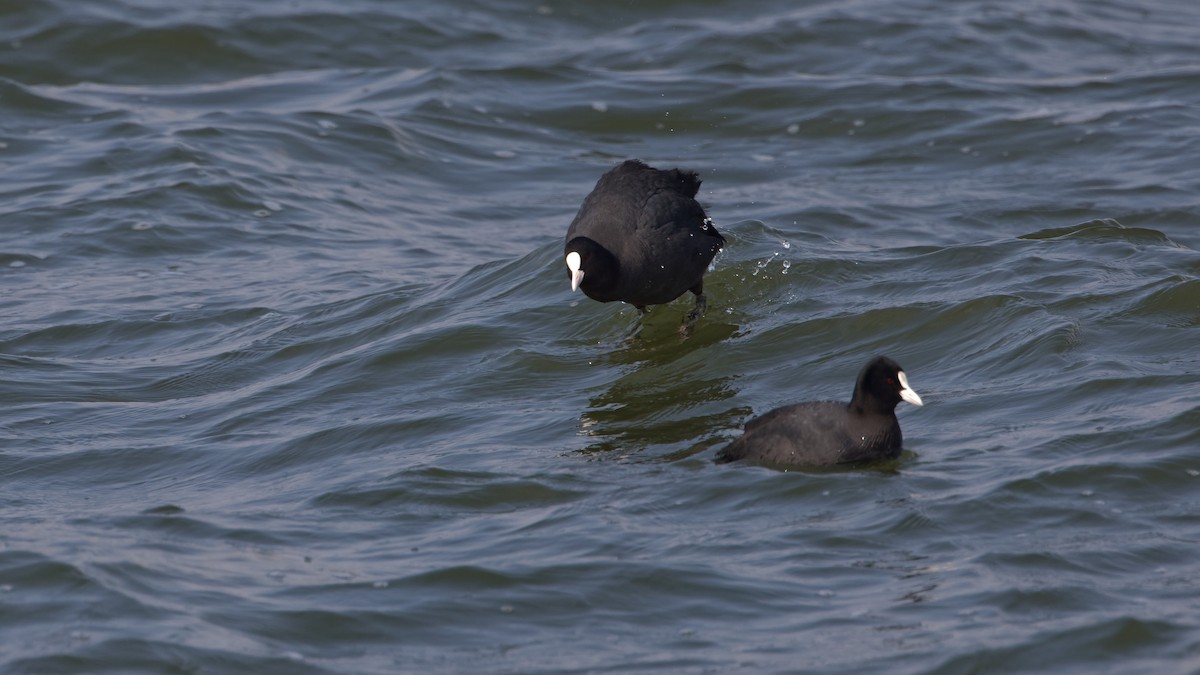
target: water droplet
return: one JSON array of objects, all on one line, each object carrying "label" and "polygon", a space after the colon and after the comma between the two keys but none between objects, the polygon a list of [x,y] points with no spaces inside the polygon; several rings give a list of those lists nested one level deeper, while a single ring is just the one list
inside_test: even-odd
[{"label": "water droplet", "polygon": [[320,128],[328,130],[336,129],[338,125],[334,121],[329,120],[321,119],[323,120],[318,120],[317,124]]},{"label": "water droplet", "polygon": [[597,101],[591,104],[592,109],[598,112],[605,112],[608,110],[608,106],[605,102]]},{"label": "water droplet", "polygon": [[800,128],[798,124],[792,124],[787,127],[786,131],[790,134],[797,134]]},{"label": "water droplet", "polygon": [[389,587],[389,582],[385,581],[377,581],[373,583],[373,587],[377,589],[381,589]]},{"label": "water droplet", "polygon": [[516,152],[509,150],[498,150],[494,152],[495,157],[506,159],[513,158],[517,156]]}]

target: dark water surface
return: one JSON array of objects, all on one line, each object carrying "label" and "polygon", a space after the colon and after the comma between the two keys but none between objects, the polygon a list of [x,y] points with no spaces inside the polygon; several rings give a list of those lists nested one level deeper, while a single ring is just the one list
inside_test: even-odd
[{"label": "dark water surface", "polygon": [[[1200,665],[1200,4],[1184,1],[536,2],[215,2],[0,0],[0,672],[8,673],[783,672],[846,673],[1196,673]],[[600,173],[628,156],[700,172],[702,200],[730,242],[708,275],[709,313],[686,339],[676,331],[689,301],[657,308],[641,323],[632,307],[598,304],[570,292],[560,254],[565,227]],[[872,469],[806,473],[710,462],[749,417],[793,400],[848,397],[858,367],[880,352],[899,360],[927,405],[899,409],[908,448],[900,462]]]}]

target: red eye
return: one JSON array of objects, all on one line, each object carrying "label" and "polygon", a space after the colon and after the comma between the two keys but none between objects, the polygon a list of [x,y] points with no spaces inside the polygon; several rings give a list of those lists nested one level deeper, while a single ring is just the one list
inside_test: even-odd
[{"label": "red eye", "polygon": [[886,379],[886,383],[890,385],[894,385],[896,383],[894,379],[890,377]]}]

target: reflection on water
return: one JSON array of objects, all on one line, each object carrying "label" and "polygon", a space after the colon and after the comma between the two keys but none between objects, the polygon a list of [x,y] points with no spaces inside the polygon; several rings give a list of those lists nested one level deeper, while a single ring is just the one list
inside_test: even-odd
[{"label": "reflection on water", "polygon": [[636,332],[611,351],[599,356],[605,364],[623,369],[622,375],[599,393],[590,398],[588,409],[580,415],[579,435],[595,439],[581,453],[616,453],[623,457],[651,447],[672,447],[684,444],[689,448],[681,452],[677,447],[665,456],[670,459],[684,458],[712,445],[713,441],[693,442],[698,438],[708,439],[733,426],[750,411],[745,407],[721,404],[737,395],[731,386],[734,376],[704,376],[709,360],[718,356],[713,347],[739,334],[739,325],[723,321],[724,312],[711,312],[699,320],[687,336],[682,335],[673,326],[675,304],[653,309],[642,321]]}]

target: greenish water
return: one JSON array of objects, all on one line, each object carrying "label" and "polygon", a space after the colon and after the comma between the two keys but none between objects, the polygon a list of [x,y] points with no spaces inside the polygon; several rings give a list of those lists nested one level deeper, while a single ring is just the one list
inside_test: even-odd
[{"label": "greenish water", "polygon": [[[209,3],[0,3],[0,673],[792,672],[847,673],[1200,673],[1200,499],[1200,235],[1199,8],[1183,2],[677,2]],[[626,157],[699,171],[703,203],[729,241],[706,279],[710,311],[686,339],[677,332],[686,299],[648,315],[571,294],[560,255],[565,227],[599,175]],[[848,397],[858,368],[875,353],[898,359],[927,405],[900,409],[907,449],[900,462],[869,470],[791,473],[711,461],[748,418],[794,400]]]}]

